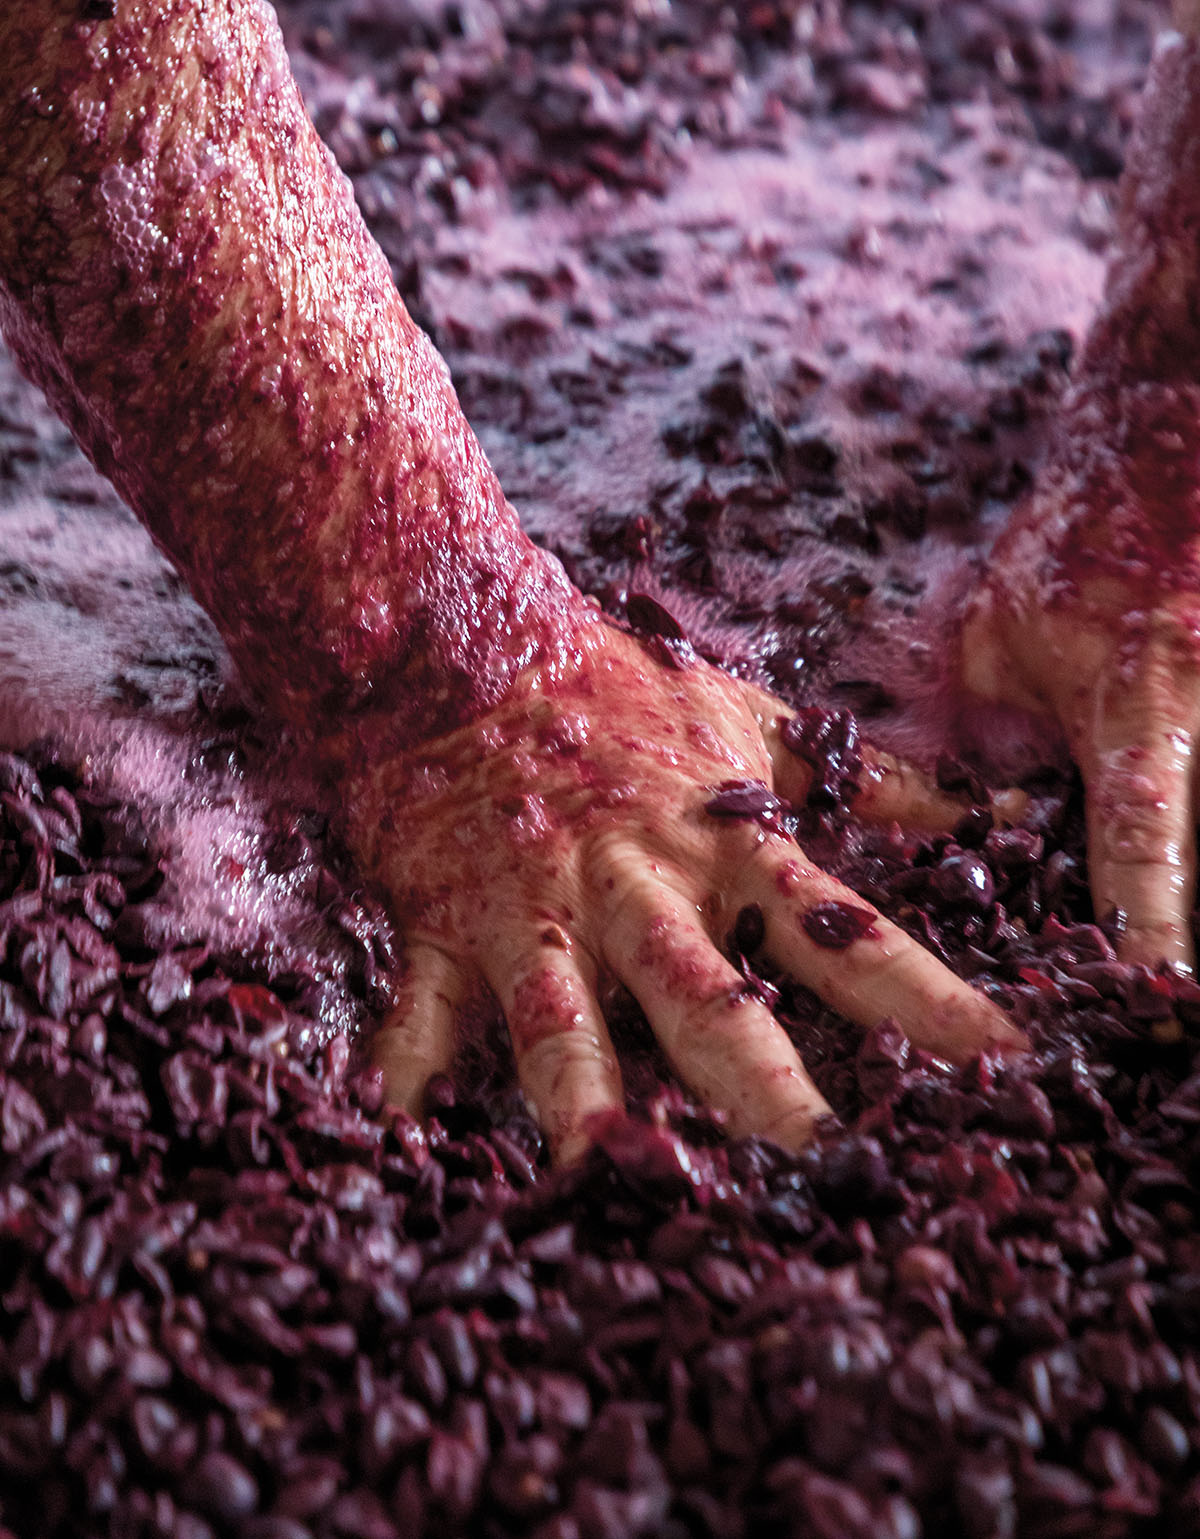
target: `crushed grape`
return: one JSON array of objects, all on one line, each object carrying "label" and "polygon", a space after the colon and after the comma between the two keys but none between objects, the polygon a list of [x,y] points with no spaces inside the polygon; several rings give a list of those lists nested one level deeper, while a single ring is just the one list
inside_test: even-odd
[{"label": "crushed grape", "polygon": [[[1200,989],[1116,962],[1117,916],[1092,914],[1085,895],[1082,814],[1070,784],[1046,778],[1027,829],[996,829],[980,810],[947,839],[921,844],[893,829],[840,832],[861,768],[856,718],[810,705],[783,734],[815,771],[808,802],[840,877],[1029,1026],[1037,1056],[947,1073],[886,1024],[862,1037],[785,978],[749,973],[765,924],[754,907],[737,917],[730,949],[791,1032],[839,1118],[799,1157],[760,1139],[735,1140],[655,1071],[633,1083],[634,1119],[609,1126],[583,1168],[555,1176],[504,1058],[433,1086],[427,1125],[387,1116],[348,1039],[311,1030],[321,956],[280,973],[268,953],[164,941],[160,860],[130,804],[105,800],[53,753],[0,754],[0,1527],[20,1539],[516,1539],[1076,1539],[1200,1537]],[[893,556],[928,535],[944,548],[1025,490],[1076,339],[1068,329],[1019,329],[1035,288],[1022,246],[1020,306],[963,245],[942,265],[904,267],[905,301],[950,314],[959,357],[886,351],[866,319],[870,358],[827,284],[828,329],[800,289],[844,270],[847,288],[908,251],[907,214],[874,226],[848,212],[883,195],[867,162],[820,246],[808,225],[793,245],[700,202],[664,238],[644,212],[699,146],[778,176],[787,154],[892,124],[918,148],[894,163],[909,213],[981,166],[1002,184],[1006,157],[1023,157],[1037,201],[1060,157],[1092,185],[1068,190],[1083,245],[1097,246],[1155,7],[1122,0],[1112,29],[1095,27],[1082,6],[902,3],[499,5],[281,3],[309,103],[513,494],[572,572],[670,661],[752,656],[788,702],[841,697],[880,717],[905,693],[887,658],[836,678],[831,660],[864,614],[893,638],[923,590],[894,583]],[[61,436],[6,372],[0,477],[19,500],[51,486],[61,518],[93,515]],[[387,965],[388,937],[369,904],[347,904],[324,825],[303,817],[292,830],[354,951],[364,1012]],[[608,505],[579,491],[580,514],[549,515],[613,450],[604,424],[637,406],[636,441],[654,446],[648,492],[624,461]],[[489,218],[581,210],[571,242],[489,241]],[[735,349],[723,296],[768,295],[753,341]],[[804,541],[824,542],[832,569],[802,586],[785,564]],[[22,601],[42,580],[31,564],[3,561],[0,600]],[[626,1000],[610,1011],[628,1065],[645,1029]],[[698,277],[684,309],[652,308],[686,268]],[[941,783],[974,796],[976,772],[947,757]],[[1111,29],[1120,65],[1095,69],[1085,50]],[[720,814],[759,819],[768,803],[747,791]],[[1028,209],[1006,201],[993,244]]]}]

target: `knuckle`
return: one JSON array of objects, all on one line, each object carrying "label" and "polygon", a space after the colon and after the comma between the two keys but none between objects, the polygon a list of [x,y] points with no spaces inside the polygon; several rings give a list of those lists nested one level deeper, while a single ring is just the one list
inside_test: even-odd
[{"label": "knuckle", "polygon": [[689,931],[676,914],[665,911],[651,914],[633,955],[633,962],[657,993],[669,1000],[675,1008],[688,1017],[709,1014],[721,1005],[725,1005],[745,986],[729,964],[721,957],[707,937]]},{"label": "knuckle", "polygon": [[627,837],[614,831],[607,831],[592,838],[587,853],[587,863],[592,875],[592,885],[603,910],[611,917],[627,904],[642,888],[644,856]]},{"label": "knuckle", "polygon": [[817,868],[810,863],[803,850],[797,846],[789,845],[782,858],[765,864],[767,875],[776,894],[784,900],[809,900],[822,901],[830,880]]},{"label": "knuckle", "polygon": [[1146,641],[1148,670],[1152,676],[1171,686],[1182,676],[1196,676],[1200,671],[1200,636],[1194,616],[1172,607],[1153,612],[1149,620]]},{"label": "knuckle", "polygon": [[725,980],[718,986],[687,1003],[685,1027],[693,1035],[735,1044],[764,1031],[772,1037],[777,1029],[775,1021],[750,984],[739,978],[734,981]]},{"label": "knuckle", "polygon": [[1097,831],[1099,852],[1110,864],[1178,864],[1181,858],[1178,818],[1162,771],[1148,760],[1147,751],[1137,746],[1122,749],[1108,756],[1092,796],[1091,818]]},{"label": "knuckle", "polygon": [[511,992],[534,995],[541,980],[547,985],[557,978],[561,987],[583,983],[586,989],[594,989],[597,970],[591,953],[572,930],[553,919],[543,919],[532,934],[513,939],[501,933],[492,940],[490,950],[497,963],[497,969],[507,981]]},{"label": "knuckle", "polygon": [[542,1087],[548,1084],[552,1090],[559,1087],[565,1078],[577,1079],[582,1075],[601,1075],[606,1081],[616,1073],[616,1063],[612,1052],[596,1033],[578,1023],[566,1026],[528,1045],[520,1054],[522,1077]]},{"label": "knuckle", "polygon": [[400,1009],[412,1010],[433,1002],[441,1002],[454,1009],[468,991],[468,976],[464,961],[442,945],[424,940],[414,940],[406,944],[398,970],[394,996]]},{"label": "knuckle", "polygon": [[632,934],[649,930],[661,920],[669,929],[678,892],[683,883],[678,873],[664,862],[623,837],[615,837],[597,844],[592,867],[592,886],[596,917],[592,933],[599,937],[602,949],[610,949],[612,943],[632,945]]},{"label": "knuckle", "polygon": [[520,1056],[530,1053],[544,1043],[577,1032],[585,1026],[588,1016],[588,1001],[580,980],[543,960],[528,967],[513,986],[511,1007],[508,1012],[508,1025],[515,1052]]}]

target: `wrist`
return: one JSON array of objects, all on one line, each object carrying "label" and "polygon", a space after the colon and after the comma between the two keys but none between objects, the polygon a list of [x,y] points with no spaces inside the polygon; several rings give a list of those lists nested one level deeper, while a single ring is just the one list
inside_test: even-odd
[{"label": "wrist", "polygon": [[310,739],[319,757],[338,775],[366,763],[416,756],[501,711],[525,712],[532,697],[553,693],[579,672],[607,628],[597,605],[573,587],[557,559],[535,546],[523,534],[510,552],[476,566],[432,564],[433,589],[423,588],[415,604],[412,586],[406,584],[397,597],[406,617],[403,624],[378,632],[372,650],[363,650],[361,634],[353,639],[353,655],[330,656],[334,671],[323,691],[296,689],[289,714],[294,728]]}]

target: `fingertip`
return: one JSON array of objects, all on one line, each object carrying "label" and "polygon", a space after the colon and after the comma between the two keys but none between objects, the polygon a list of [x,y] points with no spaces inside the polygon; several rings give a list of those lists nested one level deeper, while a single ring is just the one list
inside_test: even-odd
[{"label": "fingertip", "polygon": [[1184,1029],[1176,1014],[1172,1014],[1163,1019],[1152,1023],[1150,1030],[1150,1035],[1155,1042],[1164,1046],[1175,1046],[1182,1042],[1185,1037]]},{"label": "fingertip", "polygon": [[1195,951],[1189,919],[1180,901],[1178,913],[1173,917],[1142,925],[1127,923],[1124,931],[1117,941],[1118,959],[1130,966],[1142,965],[1154,969],[1163,965],[1188,977],[1194,976],[1196,966]]},{"label": "fingertip", "polygon": [[792,1106],[759,1130],[761,1136],[794,1153],[800,1152],[812,1143],[821,1124],[837,1125],[839,1120],[824,1098],[818,1095],[816,1101],[807,1100],[803,1103]]},{"label": "fingertip", "polygon": [[910,830],[931,835],[952,834],[976,805],[970,797],[944,791],[927,772],[888,753],[867,747],[863,749],[859,790],[852,803],[853,816],[875,824],[898,823]]},{"label": "fingertip", "polygon": [[985,1044],[985,1049],[1002,1055],[1008,1060],[1016,1060],[1031,1054],[1032,1046],[1027,1035],[1006,1018],[1002,1016],[993,1026]]},{"label": "fingertip", "polygon": [[424,1064],[415,1066],[402,1047],[403,1033],[380,1027],[371,1045],[370,1061],[382,1074],[383,1104],[390,1110],[419,1120],[424,1116],[426,1088],[438,1069]]},{"label": "fingertip", "polygon": [[627,1119],[628,1113],[623,1105],[608,1107],[590,1112],[562,1129],[556,1136],[548,1135],[551,1148],[551,1159],[556,1170],[565,1170],[579,1166],[594,1148],[604,1144]]},{"label": "fingertip", "polygon": [[1026,1034],[1010,1020],[998,1006],[967,984],[960,982],[960,990],[945,1001],[936,1019],[928,1022],[923,1032],[910,1034],[916,1045],[955,1066],[965,1065],[982,1053],[989,1052],[1015,1058],[1029,1052],[1030,1044]]}]

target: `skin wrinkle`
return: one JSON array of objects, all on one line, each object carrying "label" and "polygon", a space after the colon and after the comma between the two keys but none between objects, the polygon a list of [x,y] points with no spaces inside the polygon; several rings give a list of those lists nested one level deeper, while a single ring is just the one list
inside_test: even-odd
[{"label": "skin wrinkle", "polygon": [[574,983],[549,965],[543,965],[517,984],[514,996],[513,1017],[510,1028],[516,1053],[527,1052],[546,1039],[562,1032],[583,1029],[586,1015],[576,998]]},{"label": "skin wrinkle", "polygon": [[[0,247],[1,319],[14,352],[190,582],[261,699],[299,729],[346,734],[348,708],[393,742],[419,741],[475,717],[533,665],[552,673],[578,654],[577,634],[594,622],[556,563],[525,537],[459,408],[444,365],[408,316],[341,174],[307,120],[269,7],[126,3],[112,22],[81,24],[73,7],[55,6],[55,24],[23,24],[19,6],[0,25],[7,58],[0,109],[6,227]],[[61,116],[75,117],[66,176]],[[294,467],[285,486],[275,475],[280,462]]]}]

